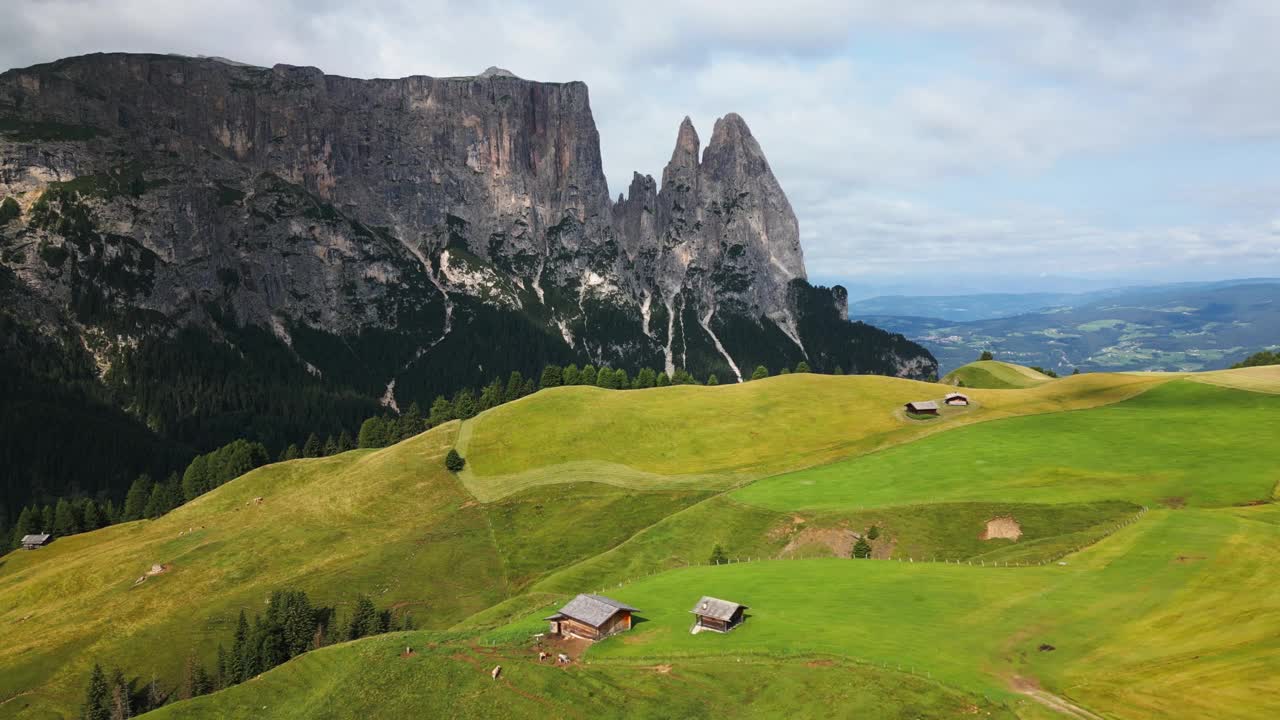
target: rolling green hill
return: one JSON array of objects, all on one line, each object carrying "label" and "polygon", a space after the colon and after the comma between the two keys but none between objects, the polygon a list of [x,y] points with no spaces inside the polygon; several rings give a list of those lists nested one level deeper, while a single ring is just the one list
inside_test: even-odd
[{"label": "rolling green hill", "polygon": [[[1255,368],[1194,376],[1087,374],[1019,389],[974,389],[974,405],[925,424],[902,416],[902,402],[940,398],[950,387],[888,378],[793,375],[744,384],[611,393],[581,386],[546,391],[386,448],[262,467],[163,517],[58,540],[45,549],[0,557],[0,717],[72,717],[94,661],[174,686],[191,652],[210,662],[219,642],[228,644],[239,611],[259,612],[272,589],[297,588],[344,614],[359,594],[414,617],[422,629],[314,650],[248,683],[162,710],[179,717],[338,717],[427,714],[449,706],[456,717],[551,715],[712,717],[747,701],[758,718],[833,706],[890,717],[946,717],[973,709],[993,717],[1048,717],[1049,710],[1026,693],[1064,696],[1098,714],[1143,717],[1177,715],[1276,688],[1279,610],[1265,588],[1278,579],[1264,557],[1280,524],[1273,507],[1234,507],[1273,498],[1280,452],[1260,428],[1275,427],[1280,398],[1280,372]],[[644,609],[634,633],[597,644],[580,664],[558,669],[531,662],[528,639],[547,608],[577,592],[605,590]],[[722,594],[752,605],[752,620],[729,636],[687,635],[689,593]],[[847,560],[851,541],[875,525],[874,561]],[[983,539],[988,520],[1015,518],[1022,537]],[[469,461],[460,477],[443,470],[442,455],[456,445]],[[741,564],[705,566],[716,545]],[[1266,701],[1242,708],[1239,717],[1268,717]],[[507,670],[497,684],[486,673],[498,662]],[[137,582],[154,563],[166,571]],[[1215,621],[1231,632],[1204,632]],[[1210,679],[1187,683],[1202,668]]]},{"label": "rolling green hill", "polygon": [[968,388],[1004,389],[1016,389],[1032,387],[1053,380],[1049,376],[1027,367],[998,361],[987,360],[970,363],[948,373],[942,380],[943,384],[958,385]]}]

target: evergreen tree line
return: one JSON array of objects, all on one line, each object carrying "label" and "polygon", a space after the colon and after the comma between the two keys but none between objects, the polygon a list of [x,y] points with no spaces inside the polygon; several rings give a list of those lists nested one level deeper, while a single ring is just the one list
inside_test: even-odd
[{"label": "evergreen tree line", "polygon": [[350,618],[344,623],[337,623],[335,608],[314,605],[305,592],[297,590],[276,590],[271,594],[265,614],[255,614],[251,623],[244,611],[240,611],[230,650],[220,642],[213,668],[208,670],[193,652],[186,661],[178,687],[165,689],[154,679],[141,690],[117,668],[108,676],[97,663],[92,670],[81,715],[84,720],[119,720],[160,707],[173,699],[189,699],[244,682],[310,650],[323,647],[333,641],[339,642],[397,630],[414,629],[413,617],[406,613],[397,624],[390,610],[378,610],[369,597],[361,596],[356,602]]},{"label": "evergreen tree line", "polygon": [[268,462],[267,452],[263,444],[237,440],[221,448],[193,459],[181,476],[175,472],[162,482],[156,482],[146,473],[138,476],[127,491],[123,504],[118,506],[110,499],[100,503],[91,498],[61,498],[51,505],[23,507],[11,535],[11,548],[20,545],[21,538],[27,534],[52,533],[58,537],[90,531],[121,522],[157,518],[186,502]]},{"label": "evergreen tree line", "polygon": [[1273,365],[1280,365],[1280,350],[1272,351],[1264,350],[1251,355],[1241,362],[1231,365],[1232,369]]}]

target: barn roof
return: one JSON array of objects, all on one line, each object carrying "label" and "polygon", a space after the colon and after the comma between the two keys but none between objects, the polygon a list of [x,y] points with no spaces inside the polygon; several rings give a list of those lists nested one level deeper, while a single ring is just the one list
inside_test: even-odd
[{"label": "barn roof", "polygon": [[967,395],[957,392],[952,392],[945,395],[945,399],[949,399],[958,398],[968,399]]},{"label": "barn roof", "polygon": [[937,410],[938,408],[936,401],[929,400],[931,401],[916,401],[907,403],[907,406],[921,410]]},{"label": "barn roof", "polygon": [[42,544],[49,541],[51,534],[27,534],[22,539],[22,543],[25,544],[33,543]]},{"label": "barn roof", "polygon": [[563,607],[554,615],[544,618],[550,620],[566,617],[586,623],[594,627],[600,627],[619,611],[638,612],[637,609],[615,600],[603,596],[591,594],[579,594]]},{"label": "barn roof", "polygon": [[725,621],[731,620],[734,615],[740,608],[744,610],[747,606],[737,603],[707,596],[703,596],[690,612],[697,615]]}]

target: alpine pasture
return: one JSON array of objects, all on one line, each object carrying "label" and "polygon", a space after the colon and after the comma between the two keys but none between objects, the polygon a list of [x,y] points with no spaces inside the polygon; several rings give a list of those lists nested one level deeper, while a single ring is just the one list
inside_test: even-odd
[{"label": "alpine pasture", "polygon": [[[420,629],[315,649],[247,683],[159,710],[175,717],[350,717],[378,715],[649,717],[722,715],[749,703],[745,716],[1002,717],[1276,717],[1280,711],[1280,599],[1276,569],[1280,396],[1270,373],[1235,371],[1197,375],[1089,374],[1043,381],[1019,371],[1023,386],[966,390],[975,403],[926,423],[904,417],[903,402],[940,398],[954,387],[879,377],[796,374],[738,385],[672,387],[617,393],[581,387],[551,389],[379,450],[267,465],[159,519],[115,526],[0,558],[0,717],[75,717],[92,664],[119,665],[132,676],[176,682],[189,654],[210,661],[242,610],[259,611],[272,589],[296,586],[342,613],[359,593],[414,616]],[[568,667],[538,663],[532,644],[546,614],[575,593],[598,591],[641,608],[634,630],[599,642]],[[748,621],[728,634],[689,634],[689,606],[702,594],[749,604]],[[850,559],[848,546],[874,529],[870,559]],[[467,468],[455,476],[441,462],[451,446],[467,457]],[[1016,525],[1019,536],[983,538],[995,518]],[[139,581],[153,563],[168,571]],[[707,564],[718,547],[728,563]]]}]

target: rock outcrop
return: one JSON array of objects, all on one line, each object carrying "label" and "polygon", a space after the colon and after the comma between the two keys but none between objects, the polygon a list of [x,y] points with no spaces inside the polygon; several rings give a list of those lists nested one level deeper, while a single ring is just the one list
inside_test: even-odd
[{"label": "rock outcrop", "polygon": [[356,80],[293,66],[254,67],[208,58],[109,53],[69,59],[0,74],[0,198],[15,198],[21,215],[0,227],[0,262],[13,279],[6,292],[39,311],[41,332],[72,331],[103,371],[145,343],[164,342],[182,328],[203,328],[216,342],[235,342],[230,328],[262,327],[310,374],[390,403],[476,385],[514,369],[530,373],[548,362],[679,369],[729,380],[762,363],[774,369],[806,359],[815,370],[928,376],[937,366],[927,352],[899,337],[846,321],[844,291],[808,285],[795,214],[746,122],[733,113],[717,120],[706,149],[686,117],[661,183],[636,173],[626,195],[610,200],[585,84],[531,82],[494,67],[475,77]]}]

